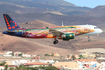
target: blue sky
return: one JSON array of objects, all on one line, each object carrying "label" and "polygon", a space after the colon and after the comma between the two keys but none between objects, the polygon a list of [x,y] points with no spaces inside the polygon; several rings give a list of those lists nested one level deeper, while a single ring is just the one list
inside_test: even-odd
[{"label": "blue sky", "polygon": [[100,5],[105,5],[105,0],[65,0],[63,1],[67,1],[77,6],[78,6],[85,7],[83,6],[93,8]]}]

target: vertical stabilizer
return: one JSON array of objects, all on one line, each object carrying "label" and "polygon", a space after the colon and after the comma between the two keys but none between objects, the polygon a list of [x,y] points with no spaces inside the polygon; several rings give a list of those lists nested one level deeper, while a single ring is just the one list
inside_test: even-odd
[{"label": "vertical stabilizer", "polygon": [[7,28],[9,31],[12,31],[18,28],[20,28],[18,24],[7,14],[3,14],[3,18],[4,17]]}]

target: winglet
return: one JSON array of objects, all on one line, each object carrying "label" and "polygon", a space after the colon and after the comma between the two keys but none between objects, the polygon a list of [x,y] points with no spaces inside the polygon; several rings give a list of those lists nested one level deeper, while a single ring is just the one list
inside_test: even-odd
[{"label": "winglet", "polygon": [[62,22],[62,26],[64,26],[63,21]]}]

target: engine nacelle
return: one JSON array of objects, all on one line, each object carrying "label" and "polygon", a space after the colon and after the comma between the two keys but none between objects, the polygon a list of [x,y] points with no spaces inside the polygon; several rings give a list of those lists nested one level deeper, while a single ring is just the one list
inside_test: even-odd
[{"label": "engine nacelle", "polygon": [[74,33],[67,33],[62,35],[61,34],[62,39],[68,41],[70,40],[68,39],[74,39],[75,35]]}]

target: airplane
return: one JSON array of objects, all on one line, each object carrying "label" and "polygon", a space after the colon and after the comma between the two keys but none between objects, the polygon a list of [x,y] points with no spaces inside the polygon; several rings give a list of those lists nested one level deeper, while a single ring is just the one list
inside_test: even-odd
[{"label": "airplane", "polygon": [[47,26],[45,27],[29,28],[23,28],[18,25],[18,23],[17,23],[7,14],[3,14],[3,16],[5,20],[6,25],[8,30],[7,31],[3,31],[3,34],[7,34],[9,35],[21,37],[26,38],[40,39],[43,38],[54,38],[53,44],[57,44],[59,42],[58,39],[62,39],[64,41],[68,41],[75,38],[77,36],[83,35],[87,35],[88,36],[88,40],[89,42],[91,41],[90,36],[91,35],[95,34],[99,34],[103,32],[101,29],[96,26],[92,25],[78,25],[66,26],[62,26],[48,27]]}]

